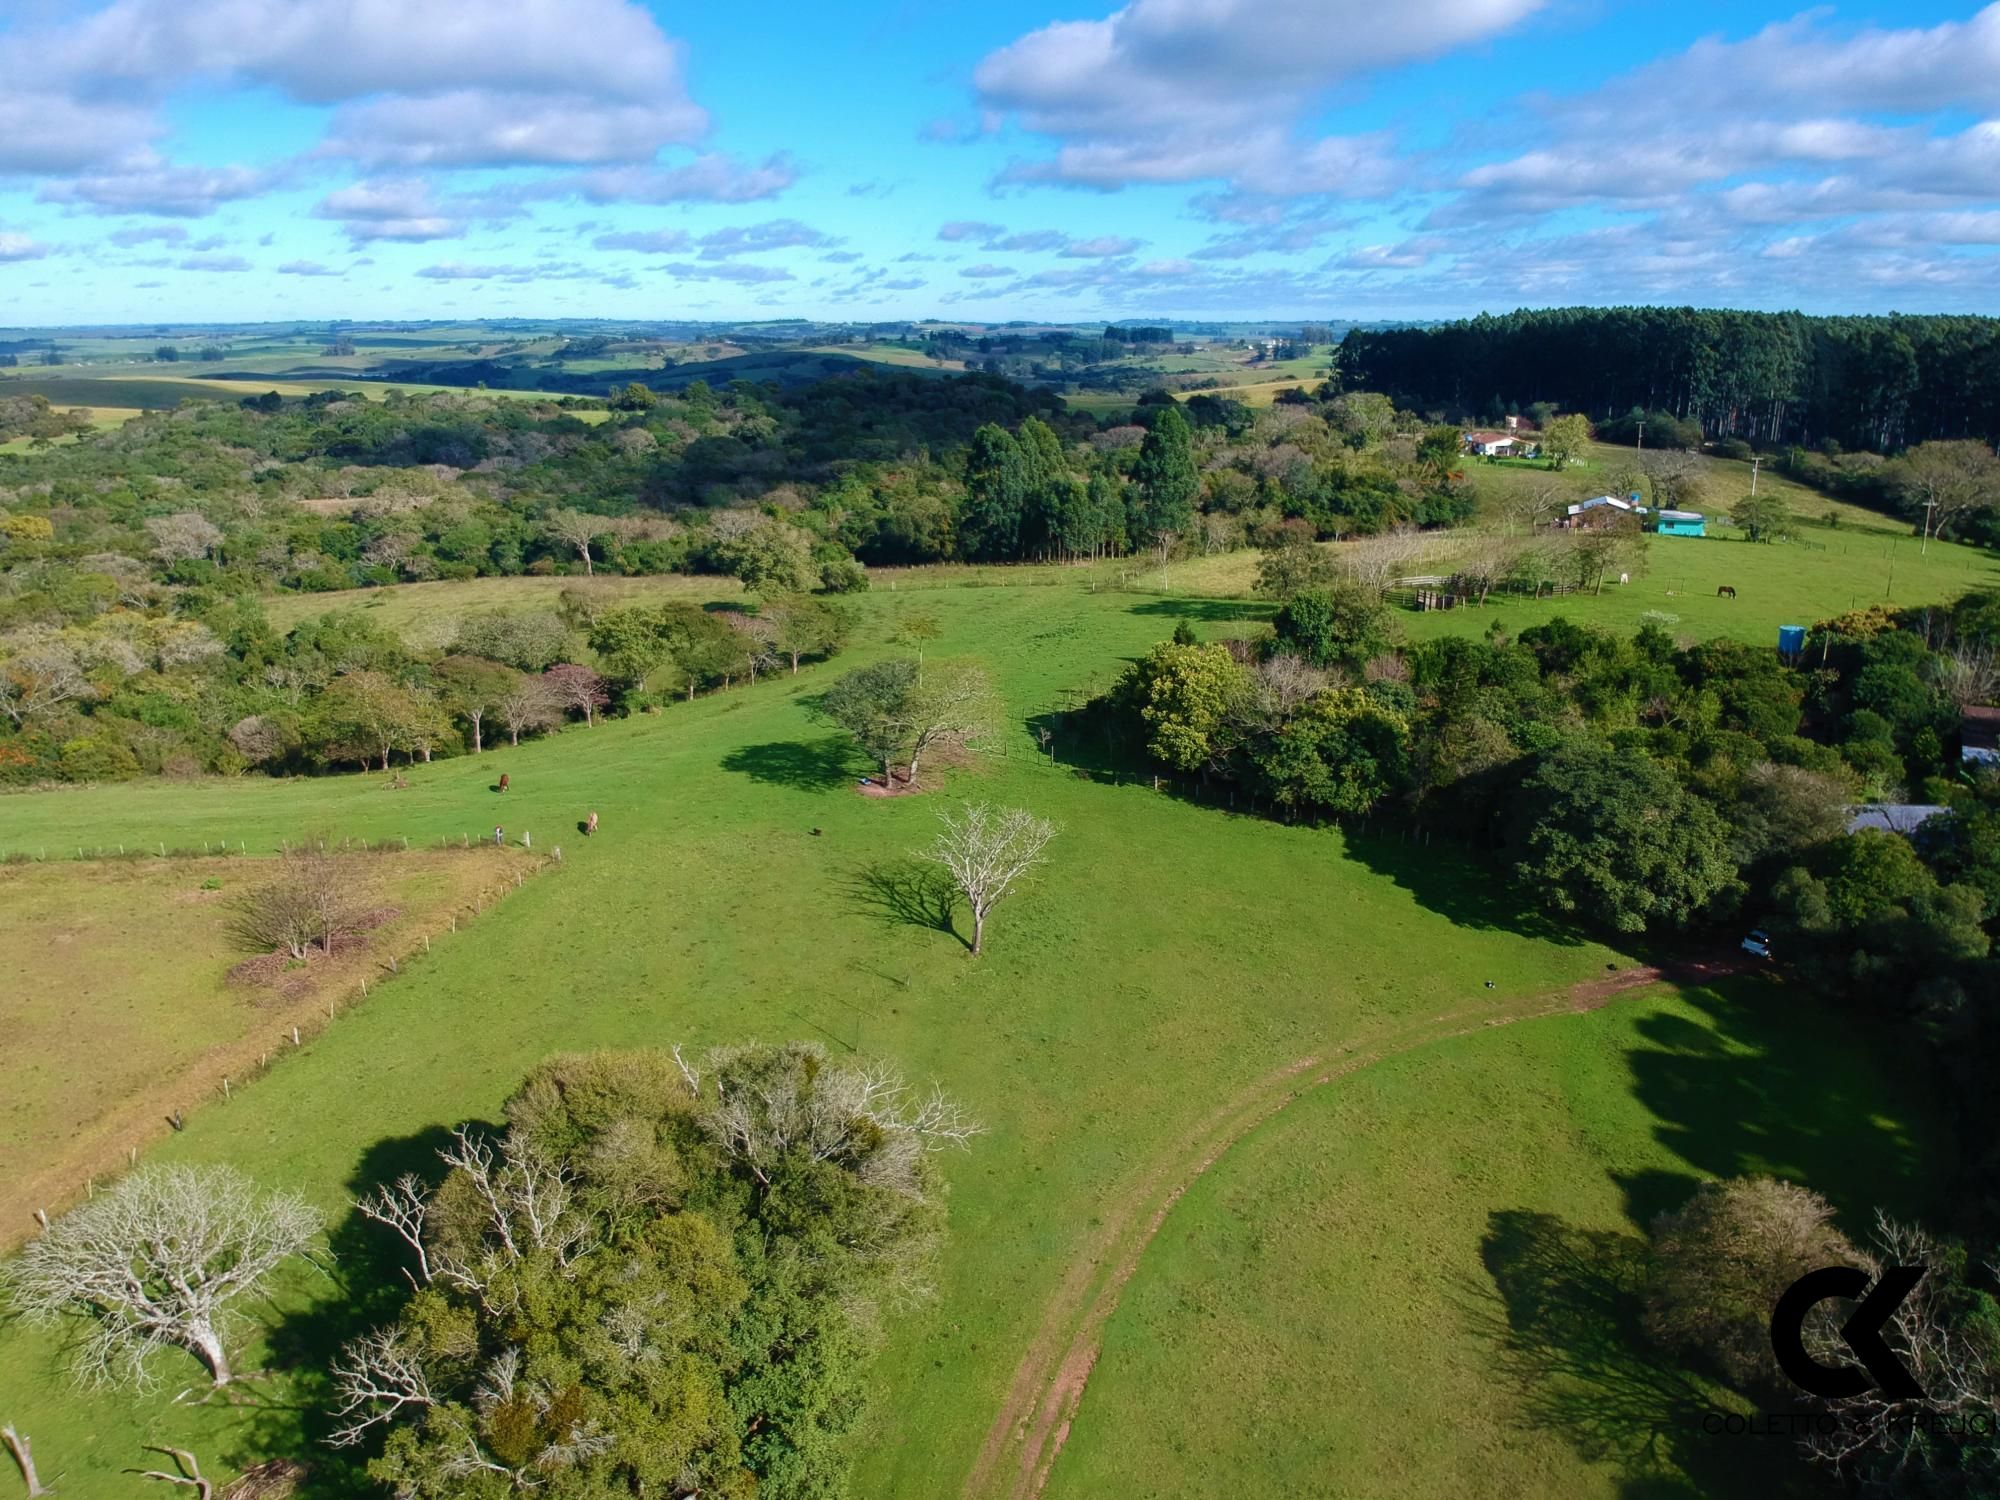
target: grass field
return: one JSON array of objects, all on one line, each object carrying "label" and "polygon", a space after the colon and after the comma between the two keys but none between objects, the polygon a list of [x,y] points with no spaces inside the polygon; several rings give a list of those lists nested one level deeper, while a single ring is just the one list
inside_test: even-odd
[{"label": "grass field", "polygon": [[[1772,1444],[1703,1437],[1687,1410],[1738,1402],[1648,1356],[1635,1326],[1641,1228],[1705,1177],[1766,1172],[1827,1185],[1849,1225],[1862,1225],[1875,1205],[1914,1215],[1932,1207],[1913,1187],[1933,1135],[1921,1091],[1840,1034],[1829,1042],[1794,1025],[1793,998],[1741,981],[1626,1000],[1592,1013],[1539,1019],[1401,1056],[1306,1095],[1243,1142],[1183,1198],[1105,1332],[1104,1350],[1047,1493],[1055,1500],[1092,1496],[1325,1495],[1689,1496],[1824,1493]],[[1822,1128],[1835,1115],[1854,1122],[1837,1133]]]},{"label": "grass field", "polygon": [[[885,1054],[963,1098],[991,1127],[969,1156],[949,1158],[952,1233],[933,1300],[892,1323],[853,1492],[924,1500],[962,1487],[1064,1288],[1126,1208],[1189,1164],[1185,1141],[1220,1105],[1303,1057],[1356,1057],[1475,1028],[1438,1054],[1462,1072],[1424,1082],[1429,1053],[1314,1096],[1220,1162],[1138,1265],[1105,1370],[1054,1478],[1057,1494],[1174,1492],[1163,1441],[1194,1441],[1184,1382],[1200,1378],[1219,1401],[1252,1402],[1260,1367],[1319,1378],[1324,1310],[1289,1318],[1247,1307],[1171,1389],[1153,1373],[1190,1330],[1162,1324],[1206,1235],[1289,1231],[1319,1194],[1311,1274],[1394,1282],[1395,1261],[1364,1262],[1369,1235],[1410,1204],[1402,1239],[1421,1279],[1354,1307],[1366,1349],[1401,1350],[1416,1410],[1443,1411],[1470,1390],[1489,1426],[1511,1409],[1497,1332],[1444,1322],[1435,1301],[1469,1266],[1463,1239],[1500,1212],[1536,1212],[1631,1233],[1648,1202],[1604,1185],[1605,1171],[1695,1173],[1768,1152],[1767,1079],[1746,1057],[1686,1044],[1684,1089],[1637,1087],[1619,1026],[1716,1012],[1711,997],[1637,994],[1601,1013],[1485,1030],[1631,958],[1548,927],[1523,898],[1453,849],[1277,825],[1076,774],[1063,762],[1089,749],[1056,742],[1056,765],[1036,754],[1031,721],[1112,676],[1183,617],[1212,634],[1244,615],[1242,604],[1095,590],[1078,569],[1024,572],[1047,587],[942,587],[919,569],[858,599],[864,626],[839,664],[485,756],[416,767],[393,796],[373,777],[132,784],[6,798],[6,845],[283,838],[308,831],[422,842],[505,825],[566,856],[483,921],[477,942],[446,943],[226,1105],[202,1108],[156,1152],[164,1160],[223,1160],[315,1199],[349,1242],[344,1203],[376,1179],[422,1163],[443,1126],[493,1115],[520,1074],[550,1051],[799,1036]],[[1007,709],[999,730],[948,791],[1034,808],[1063,827],[1047,871],[996,915],[979,962],[898,894],[939,801],[856,797],[858,762],[806,708],[812,691],[880,650],[895,612],[919,600],[944,620],[934,652],[977,653],[992,669]],[[271,1342],[243,1363],[281,1366],[265,1402],[224,1408],[172,1403],[178,1374],[153,1396],[75,1395],[55,1373],[56,1344],[17,1328],[0,1330],[0,1406],[72,1497],[122,1496],[141,1441],[190,1443],[219,1469],[302,1447],[289,1367],[324,1359],[338,1326],[339,1268],[299,1272],[277,1292]],[[1578,1462],[1546,1435],[1524,1459],[1495,1439],[1455,1472],[1432,1457],[1401,1494],[1544,1493],[1523,1477],[1548,1473],[1580,1497],[1620,1494],[1615,1469]],[[1840,1202],[1872,1201],[1886,1146],[1799,1158]],[[1758,1024],[1801,1030],[1802,996],[1734,994],[1728,1031],[1754,1050]],[[1297,1493],[1324,1453],[1273,1442],[1266,1493]],[[1391,1474],[1389,1436],[1348,1427],[1360,1473]],[[1922,1122],[1870,1091],[1871,1131],[1920,1139]],[[1424,1326],[1448,1332],[1451,1361],[1419,1366],[1403,1343]],[[1828,1018],[1822,1044],[1853,1070],[1870,1051]],[[1099,1431],[1093,1401],[1157,1433]],[[1483,1115],[1466,1079],[1514,1080]],[[1517,1040],[1546,1033],[1553,1053],[1526,1073]],[[1702,1105],[1703,1148],[1685,1142],[1691,1098]],[[574,826],[591,809],[604,831],[586,845]],[[1441,1091],[1450,1105],[1436,1125],[1419,1103]],[[1369,1208],[1368,1182],[1406,1195]],[[514,784],[504,803],[488,789],[503,769]],[[1755,1493],[1755,1476],[1709,1493]],[[1559,1101],[1535,1077],[1568,1078]],[[347,1493],[331,1470],[316,1493]]]},{"label": "grass field", "polygon": [[[60,1208],[82,1193],[85,1178],[124,1167],[128,1150],[166,1135],[168,1114],[203,1103],[230,1076],[239,1088],[296,1025],[309,1035],[326,1021],[329,999],[342,1005],[395,954],[403,955],[478,891],[503,889],[520,860],[490,848],[466,855],[429,852],[360,857],[353,894],[372,908],[394,908],[394,915],[336,961],[268,983],[229,985],[227,972],[249,955],[229,936],[230,898],[270,878],[268,858],[116,860],[0,867],[0,1032],[8,1038],[9,1088],[0,1099],[0,1160],[14,1164],[0,1179],[0,1250],[16,1244],[32,1229],[31,1211]],[[46,851],[62,862],[69,850]]]}]

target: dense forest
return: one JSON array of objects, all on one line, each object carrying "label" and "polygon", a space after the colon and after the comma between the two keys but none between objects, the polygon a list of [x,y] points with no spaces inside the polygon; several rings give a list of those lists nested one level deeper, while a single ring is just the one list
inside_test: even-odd
[{"label": "dense forest", "polygon": [[1353,330],[1340,347],[1346,382],[1386,392],[1401,403],[1487,419],[1543,401],[1605,422],[1637,409],[1696,422],[1708,436],[1816,446],[1828,441],[1882,453],[1927,440],[2000,436],[2000,319],[1966,316],[1812,317],[1800,314],[1656,307],[1578,308],[1518,311],[1419,329]]}]

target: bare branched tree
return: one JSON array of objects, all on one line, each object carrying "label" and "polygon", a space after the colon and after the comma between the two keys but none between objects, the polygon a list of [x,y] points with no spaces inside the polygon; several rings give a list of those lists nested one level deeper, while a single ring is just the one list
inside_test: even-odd
[{"label": "bare branched tree", "polygon": [[199,1463],[190,1450],[154,1445],[143,1445],[145,1450],[162,1454],[174,1459],[175,1471],[129,1468],[124,1471],[144,1478],[194,1488],[199,1500],[214,1500],[214,1483],[202,1474]]},{"label": "bare branched tree", "polygon": [[330,954],[335,938],[358,919],[362,900],[349,889],[349,877],[339,858],[317,843],[287,852],[274,879],[235,898],[231,905],[231,932],[250,950],[260,952],[281,951],[301,959],[314,944]]},{"label": "bare branched tree", "polygon": [[498,711],[509,732],[510,744],[518,746],[521,734],[548,727],[560,716],[561,707],[550,685],[542,677],[525,675],[498,701]]},{"label": "bare branched tree", "polygon": [[1372,593],[1379,594],[1391,583],[1408,572],[1410,566],[1432,544],[1420,533],[1413,528],[1405,527],[1342,545],[1338,552],[1338,564],[1343,572]]},{"label": "bare branched tree", "polygon": [[42,1485],[33,1455],[30,1440],[11,1425],[0,1427],[0,1444],[5,1446],[20,1470],[27,1489],[28,1500],[38,1500],[53,1493]]},{"label": "bare branched tree", "polygon": [[484,1299],[498,1265],[519,1260],[530,1251],[547,1251],[564,1267],[596,1248],[595,1233],[588,1217],[577,1207],[570,1171],[515,1133],[503,1138],[498,1147],[460,1127],[454,1133],[453,1144],[439,1151],[440,1160],[463,1174],[463,1181],[484,1208],[485,1221],[478,1245],[449,1248],[436,1244],[425,1251],[425,1276],[446,1281]]},{"label": "bare branched tree", "polygon": [[550,538],[574,549],[584,563],[587,577],[593,576],[591,545],[593,538],[606,527],[602,519],[569,508],[552,512],[545,520],[544,527]]},{"label": "bare branched tree", "polygon": [[1256,662],[1253,669],[1259,702],[1258,706],[1274,719],[1290,719],[1305,702],[1332,686],[1332,674],[1291,653],[1280,653]]},{"label": "bare branched tree", "polygon": [[84,664],[75,649],[60,640],[38,639],[17,645],[0,660],[0,710],[19,728],[52,715],[65,704],[91,696],[93,689]]},{"label": "bare branched tree", "polygon": [[421,1360],[404,1345],[399,1328],[392,1327],[376,1331],[348,1344],[331,1369],[337,1402],[332,1414],[335,1424],[326,1441],[333,1447],[349,1447],[361,1442],[373,1426],[395,1420],[406,1408],[434,1406],[435,1398]]},{"label": "bare branched tree", "polygon": [[1656,507],[1666,509],[1683,508],[1699,500],[1706,466],[1700,455],[1690,450],[1670,449],[1646,450],[1640,463],[1649,483],[1653,502]]},{"label": "bare branched tree", "polygon": [[982,952],[984,924],[989,914],[1024,873],[1042,863],[1044,850],[1057,833],[1053,824],[1023,809],[994,810],[984,803],[965,805],[960,814],[940,813],[941,830],[923,857],[945,868],[971,907],[975,927],[971,949],[975,957]]},{"label": "bare branched tree", "polygon": [[143,525],[153,540],[152,555],[166,563],[205,558],[221,545],[225,534],[198,512],[190,511],[148,518]]},{"label": "bare branched tree", "polygon": [[766,1185],[778,1160],[790,1151],[802,1151],[815,1161],[836,1161],[851,1168],[865,1181],[920,1198],[925,1188],[917,1163],[924,1154],[953,1147],[964,1149],[985,1128],[938,1088],[920,1095],[891,1067],[876,1060],[833,1059],[816,1043],[793,1043],[783,1047],[744,1046],[716,1048],[707,1055],[698,1076],[709,1085],[706,1094],[695,1084],[703,1127],[724,1151]]},{"label": "bare branched tree", "polygon": [[1990,703],[2000,691],[2000,667],[1991,648],[1959,644],[1933,660],[1932,671],[1938,689],[1962,710],[1968,707]]},{"label": "bare branched tree", "polygon": [[919,761],[929,750],[974,739],[990,722],[992,711],[991,685],[983,668],[972,661],[940,661],[921,671],[919,677],[899,705],[908,744],[908,784],[917,785]]},{"label": "bare branched tree", "polygon": [[15,1305],[29,1321],[48,1324],[79,1317],[88,1327],[74,1354],[74,1370],[79,1383],[148,1385],[150,1356],[163,1347],[182,1348],[202,1360],[217,1387],[233,1377],[225,1344],[235,1300],[256,1289],[277,1265],[306,1249],[320,1230],[320,1215],[299,1196],[285,1192],[261,1193],[246,1176],[226,1166],[142,1168],[58,1220],[3,1270]]},{"label": "bare branched tree", "polygon": [[1506,494],[1502,502],[1503,509],[1510,522],[1529,532],[1563,508],[1568,490],[1563,484],[1553,480],[1542,480]]},{"label": "bare branched tree", "polygon": [[353,1202],[355,1209],[365,1217],[387,1227],[407,1244],[416,1256],[420,1278],[426,1285],[434,1278],[423,1237],[423,1231],[430,1200],[428,1188],[413,1174],[405,1174],[393,1184],[378,1185],[372,1193]]}]

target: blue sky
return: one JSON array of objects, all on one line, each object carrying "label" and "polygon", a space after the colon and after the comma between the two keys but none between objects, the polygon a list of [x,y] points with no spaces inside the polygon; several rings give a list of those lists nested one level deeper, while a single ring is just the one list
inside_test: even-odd
[{"label": "blue sky", "polygon": [[1816,8],[1646,0],[1098,0],[853,0],[720,6],[602,0],[124,0],[104,5],[0,0],[0,324],[549,315],[667,318],[1441,317],[1527,305],[1656,301],[1833,311],[2000,311],[2000,6],[1841,4]]}]

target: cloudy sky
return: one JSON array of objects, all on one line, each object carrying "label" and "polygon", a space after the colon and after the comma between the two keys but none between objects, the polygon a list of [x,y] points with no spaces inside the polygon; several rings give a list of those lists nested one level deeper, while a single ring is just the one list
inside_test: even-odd
[{"label": "cloudy sky", "polygon": [[666,317],[1442,316],[1527,305],[1665,300],[1814,310],[2000,310],[2000,8],[1859,0],[1801,10],[1763,0],[1130,0],[770,0],[725,5],[632,0],[0,0],[0,323],[545,314]]}]

